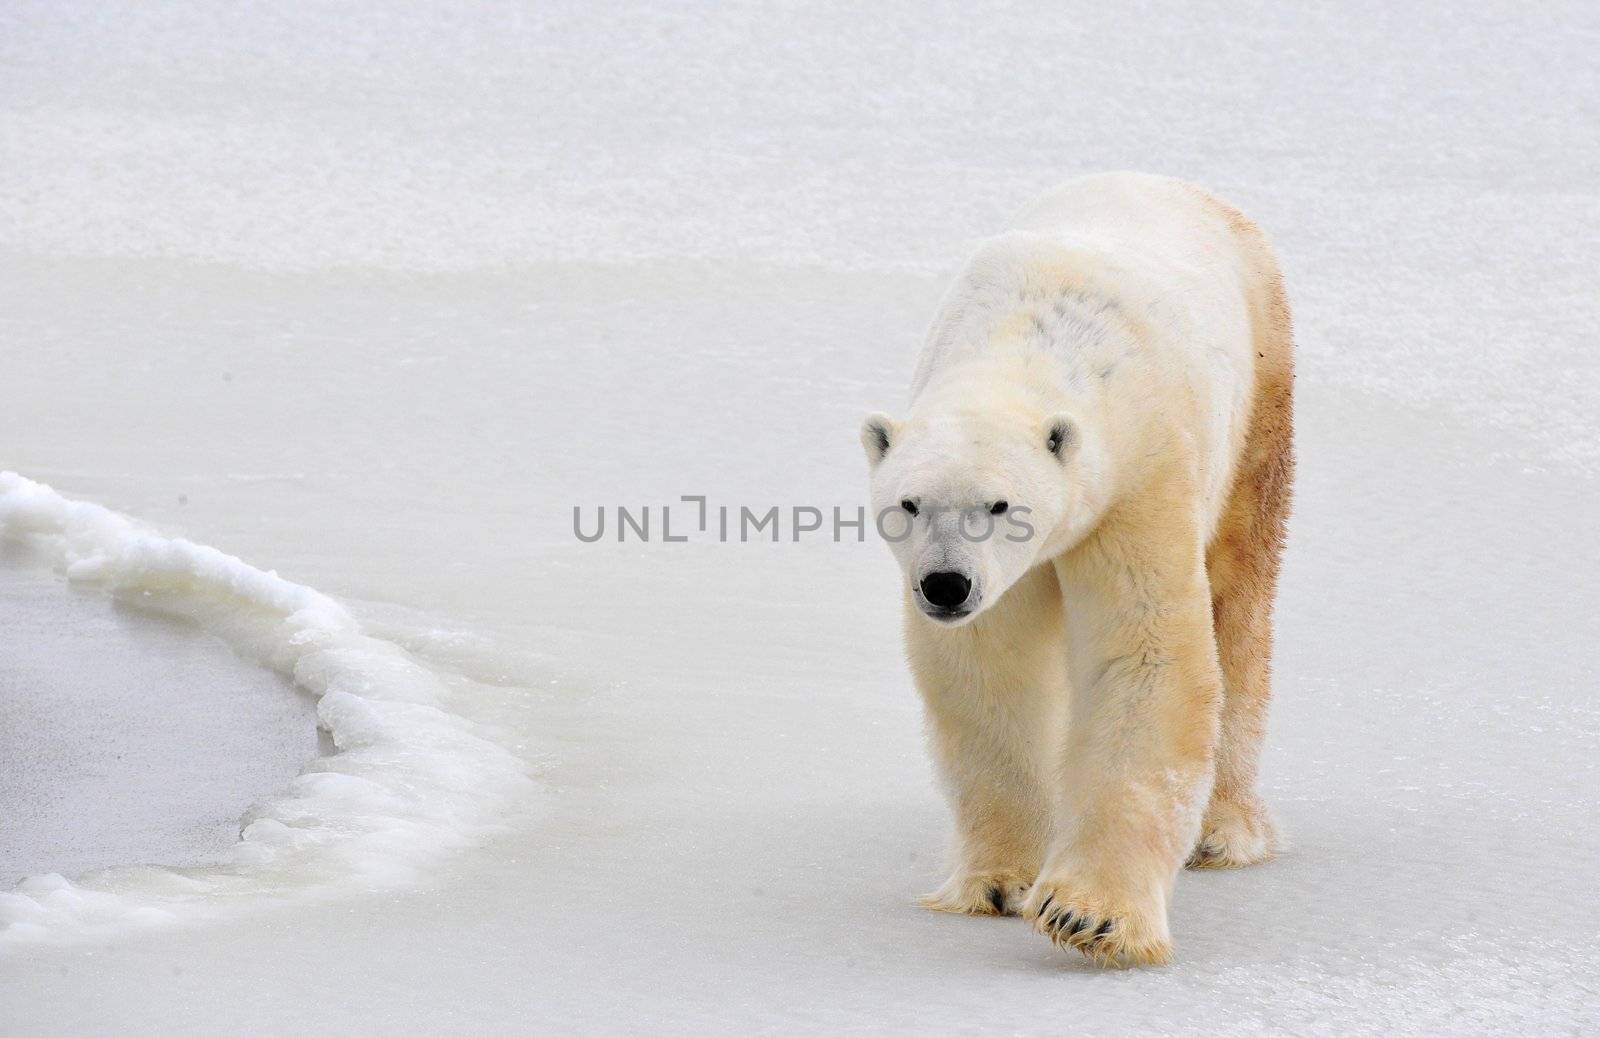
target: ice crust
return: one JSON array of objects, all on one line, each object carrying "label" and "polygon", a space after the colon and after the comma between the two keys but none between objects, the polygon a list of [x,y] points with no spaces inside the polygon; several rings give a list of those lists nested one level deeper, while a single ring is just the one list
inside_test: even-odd
[{"label": "ice crust", "polygon": [[239,841],[219,864],[184,869],[142,866],[101,869],[74,882],[56,873],[30,877],[0,897],[0,944],[67,940],[118,932],[130,926],[201,920],[284,897],[312,897],[403,882],[429,863],[504,823],[509,804],[531,788],[526,766],[482,727],[448,711],[449,691],[436,675],[393,643],[365,636],[346,610],[327,596],[205,545],[164,536],[97,504],[66,499],[42,483],[0,472],[0,538],[25,541],[59,565],[70,579],[194,619],[318,698],[318,722],[330,734],[338,752],[311,762],[282,794],[250,809],[242,820]]}]

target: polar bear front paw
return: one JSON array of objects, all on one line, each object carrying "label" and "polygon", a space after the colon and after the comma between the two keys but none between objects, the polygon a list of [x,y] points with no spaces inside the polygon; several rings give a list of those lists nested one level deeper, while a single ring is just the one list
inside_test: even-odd
[{"label": "polar bear front paw", "polygon": [[1190,869],[1218,869],[1243,867],[1270,859],[1278,850],[1278,837],[1276,827],[1264,804],[1257,799],[1245,802],[1229,798],[1215,800],[1209,805],[1202,825],[1201,834],[1186,864]]},{"label": "polar bear front paw", "polygon": [[1100,965],[1121,967],[1164,964],[1171,959],[1171,945],[1165,922],[1157,906],[1138,906],[1095,895],[1071,882],[1041,879],[1030,891],[1021,913],[1036,929],[1060,947],[1075,949]]},{"label": "polar bear front paw", "polygon": [[1014,915],[1018,912],[1033,879],[1014,871],[1002,871],[956,872],[937,890],[918,899],[918,905],[935,911],[975,915]]}]

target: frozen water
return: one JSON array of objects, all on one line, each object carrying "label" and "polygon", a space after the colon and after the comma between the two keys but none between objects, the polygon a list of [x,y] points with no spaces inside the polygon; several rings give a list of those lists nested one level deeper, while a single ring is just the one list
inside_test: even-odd
[{"label": "frozen water", "polygon": [[[450,711],[450,686],[395,645],[364,635],[341,606],[322,595],[205,546],[161,536],[95,504],[67,501],[44,485],[0,471],[0,538],[54,559],[70,579],[103,586],[147,607],[185,616],[217,633],[317,698],[317,718],[337,751],[308,765],[282,792],[247,811],[235,841],[216,866],[187,869],[124,866],[99,870],[77,885],[54,873],[24,879],[15,893],[0,894],[0,945],[74,940],[143,925],[192,922],[290,895],[325,894],[356,881],[374,888],[411,878],[414,870],[496,828],[526,787],[525,767],[488,732]],[[80,723],[84,740],[138,745],[143,731],[162,721],[162,703],[147,701],[137,717],[110,733],[93,724],[94,714],[65,696],[56,703],[65,713],[51,724],[58,731],[68,717]],[[210,785],[191,774],[226,757],[230,741],[218,738],[201,750],[170,742],[166,781],[178,786]],[[50,772],[18,755],[13,766],[31,773],[21,784],[51,786]],[[91,632],[57,652],[102,653]],[[116,695],[115,660],[102,659],[96,677]],[[203,702],[194,695],[165,711],[192,716]],[[86,808],[67,824],[93,829],[96,809]],[[65,786],[81,780],[81,766],[60,764]],[[20,682],[6,684],[6,697],[21,697],[30,690]],[[55,848],[31,848],[31,857]],[[26,740],[26,728],[9,737]]]},{"label": "frozen water", "polygon": [[27,566],[0,566],[0,612],[7,624],[0,650],[0,799],[6,814],[0,829],[0,887],[7,888],[28,874],[57,872],[75,875],[98,867],[145,862],[187,865],[218,860],[238,838],[241,807],[282,789],[318,750],[315,715],[309,697],[296,696],[288,682],[231,652],[227,645],[193,627],[120,606],[99,593],[65,594],[59,579]]},{"label": "frozen water", "polygon": [[[0,11],[1,466],[281,574],[437,681],[449,714],[536,774],[536,791],[468,799],[457,852],[414,857],[370,845],[306,874],[260,874],[223,910],[210,895],[157,905],[151,876],[115,893],[174,922],[76,941],[68,918],[0,951],[0,1022],[19,1032],[527,1029],[771,1032],[1583,1033],[1600,1028],[1600,907],[1588,893],[1600,854],[1600,717],[1590,659],[1600,628],[1596,506],[1600,230],[1599,15],[1589,4],[1523,5],[1053,5],[982,12],[935,5],[682,6],[439,4],[353,13],[341,5],[17,4]],[[1180,879],[1173,922],[1180,961],[1167,970],[1102,975],[1060,955],[1018,922],[935,917],[909,907],[938,877],[944,822],[898,649],[894,567],[880,544],[579,544],[570,509],[709,494],[714,504],[853,506],[865,495],[855,430],[863,412],[902,406],[918,341],[945,278],[974,240],[1059,178],[1119,166],[1181,174],[1218,188],[1271,229],[1288,269],[1298,328],[1301,474],[1286,577],[1266,789],[1294,845],[1270,866]],[[441,767],[398,750],[390,763],[423,780]],[[359,865],[408,865],[371,883]]]}]

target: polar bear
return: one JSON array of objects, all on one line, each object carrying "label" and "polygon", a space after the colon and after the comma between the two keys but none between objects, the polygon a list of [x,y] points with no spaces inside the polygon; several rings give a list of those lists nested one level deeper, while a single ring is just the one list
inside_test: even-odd
[{"label": "polar bear", "polygon": [[1171,957],[1168,902],[1180,867],[1235,867],[1266,860],[1277,848],[1275,826],[1254,788],[1268,702],[1273,603],[1292,479],[1292,354],[1289,312],[1274,254],[1261,232],[1234,207],[1183,181],[1121,172],[1072,180],[1026,209],[1010,230],[982,244],[947,294],[924,347],[905,420],[872,414],[860,430],[870,466],[873,507],[905,575],[905,640],[956,824],[953,874],[922,903],[945,912],[1022,915],[1055,942],[1111,965],[1156,964]]}]

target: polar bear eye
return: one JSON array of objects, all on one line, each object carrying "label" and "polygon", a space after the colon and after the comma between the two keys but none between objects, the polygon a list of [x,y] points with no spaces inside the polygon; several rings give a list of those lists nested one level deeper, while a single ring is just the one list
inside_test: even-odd
[{"label": "polar bear eye", "polygon": [[992,505],[989,511],[994,515],[1002,515],[1008,510],[1009,506],[1007,501],[1003,500],[999,500]]},{"label": "polar bear eye", "polygon": [[913,517],[918,514],[918,509],[915,503],[908,499],[903,499],[900,503],[900,507],[906,512]]}]

